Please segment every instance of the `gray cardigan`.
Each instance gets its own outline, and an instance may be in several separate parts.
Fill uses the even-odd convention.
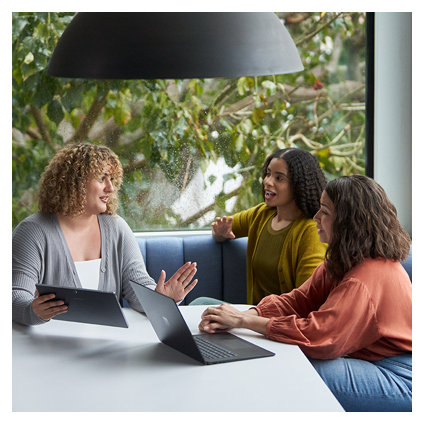
[[[28,325],[46,323],[32,311],[32,303],[36,289],[35,284],[45,284],[81,288],[81,284],[69,249],[55,213],[36,213],[23,220],[14,230],[12,238],[12,314],[13,320],[19,323]],[[99,214],[98,218],[101,234],[101,257],[99,284],[99,290],[107,291],[116,293],[121,303],[124,297],[131,307],[139,311],[143,311],[129,283],[129,279],[154,289],[156,285],[153,279],[148,275],[141,252],[132,231],[124,220],[117,215]]]

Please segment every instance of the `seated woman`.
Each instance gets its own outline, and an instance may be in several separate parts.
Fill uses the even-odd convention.
[[[263,168],[263,194],[264,202],[250,209],[238,213],[231,217],[217,217],[212,226],[212,233],[215,240],[219,241],[248,236],[247,253],[247,304],[256,304],[264,297],[270,294],[279,294],[290,291],[299,286],[310,277],[317,266],[323,261],[327,246],[319,241],[313,217],[320,207],[320,197],[326,183],[324,175],[317,160],[309,152],[295,148],[286,148],[275,152],[266,159]],[[203,296],[190,304],[212,304],[220,302]]]
[[[196,284],[198,280],[191,281],[196,272],[196,263],[186,263],[165,283],[165,271],[161,272],[157,285],[147,273],[141,252],[132,231],[124,220],[115,213],[118,206],[118,190],[121,183],[123,171],[118,157],[107,147],[88,144],[78,144],[64,147],[51,159],[40,180],[39,207],[40,211],[26,218],[14,230],[12,240],[12,319],[22,324],[31,325],[44,323],[56,315],[68,311],[63,301],[52,301],[54,294],[37,296],[35,284],[75,287],[85,287],[114,292],[121,301],[124,297],[132,308],[143,311],[129,283],[131,280],[150,287],[180,302]]]
[[[241,312],[228,305],[210,307],[203,313],[199,328],[203,331],[212,333],[233,328],[247,328],[263,334],[270,339],[299,346],[346,411],[411,411],[412,289],[410,280],[400,262],[409,255],[410,238],[398,221],[395,207],[388,199],[382,187],[368,177],[357,175],[339,178],[328,183],[321,197],[321,207],[315,216],[320,240],[328,245],[326,259],[303,285],[287,294],[267,296],[254,308]]]

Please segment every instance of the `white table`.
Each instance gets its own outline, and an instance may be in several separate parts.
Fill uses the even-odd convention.
[[[129,325],[128,329],[58,321],[53,320],[43,325],[28,327],[13,324],[13,411],[240,411],[342,411],[341,407],[298,347],[268,340],[262,336],[247,330],[233,331],[238,335],[276,353],[274,357],[204,366],[159,342],[147,318],[131,309],[123,309]],[[182,306],[181,311],[193,333],[197,333],[197,325],[204,306]]]

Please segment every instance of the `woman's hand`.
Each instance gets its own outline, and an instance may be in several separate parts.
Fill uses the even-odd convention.
[[[166,274],[164,270],[162,270],[156,287],[156,291],[173,299],[177,302],[182,301],[189,292],[194,288],[198,281],[197,279],[190,283],[197,271],[196,267],[196,263],[187,262],[175,272],[173,276],[165,283]]]
[[[215,240],[220,242],[224,241],[228,239],[233,239],[236,237],[232,231],[232,224],[233,218],[225,216],[221,218],[216,216],[216,221],[211,224],[212,228],[212,234]]]
[[[198,326],[200,330],[210,333],[214,333],[217,331],[225,331],[229,330],[233,328],[242,327],[243,317],[242,319],[243,313],[242,312],[226,304],[223,304],[217,307],[210,307],[206,309],[203,313],[201,317],[201,321]]]
[[[209,333],[214,333],[217,331],[227,331],[233,328],[243,328],[250,329],[266,336],[266,329],[269,318],[260,317],[255,309],[251,309],[242,312],[227,304],[223,304],[217,307],[210,307],[205,310],[201,317],[201,321],[198,326],[200,330]]]
[[[45,321],[47,321],[59,314],[65,313],[68,309],[68,306],[65,305],[63,300],[59,300],[51,301],[55,298],[55,294],[48,294],[39,296],[38,290],[36,293],[37,296],[32,303],[32,308],[35,314],[40,318]]]

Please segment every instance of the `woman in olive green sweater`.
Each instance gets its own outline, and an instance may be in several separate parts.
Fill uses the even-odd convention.
[[[327,246],[320,242],[315,223],[312,218],[320,207],[320,196],[325,187],[326,181],[318,162],[309,152],[296,148],[288,148],[277,151],[268,157],[263,166],[263,192],[264,202],[252,208],[236,214],[231,217],[217,217],[212,226],[214,239],[218,241],[248,236],[247,253],[247,300],[249,304],[256,304],[267,295],[288,292],[299,286],[309,278],[317,266],[323,262]]]

